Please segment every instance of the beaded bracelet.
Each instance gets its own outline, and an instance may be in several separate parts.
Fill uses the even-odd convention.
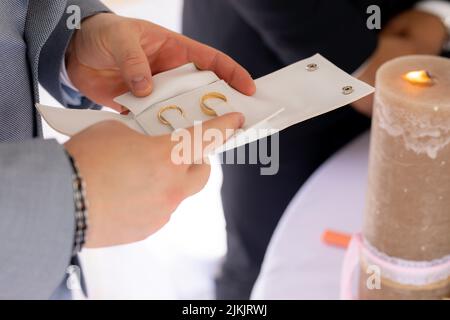
[[[72,255],[74,256],[79,253],[82,249],[86,241],[86,237],[88,225],[88,214],[86,196],[86,188],[85,183],[81,176],[80,176],[78,167],[76,163],[72,157],[68,153],[67,155],[71,164],[73,171],[73,188],[74,192],[75,214],[75,233],[73,250]]]

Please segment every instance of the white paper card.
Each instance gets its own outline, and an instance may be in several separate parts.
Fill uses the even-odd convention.
[[[218,114],[237,111],[245,114],[246,122],[241,132],[216,151],[227,150],[253,141],[282,130],[293,125],[351,103],[373,92],[373,88],[349,75],[318,54],[254,81],[258,90],[254,96],[243,95],[218,78],[213,72],[197,70],[193,64],[188,64],[175,69],[155,75],[153,79],[154,89],[150,97],[138,98],[128,92],[114,100],[131,111],[127,116],[105,111],[63,109],[37,105],[42,116],[55,130],[70,136],[98,122],[106,120],[117,120],[137,131],[150,135],[158,135],[169,134],[176,128],[192,126],[196,121],[205,121],[213,118],[203,112],[200,106],[202,97],[206,94],[216,92],[224,95],[228,101],[208,100],[208,106],[212,108],[216,105]],[[158,119],[158,112],[168,106],[177,106],[183,110],[183,119],[176,119],[180,114],[173,110],[165,115],[177,124],[165,125]],[[255,135],[255,129],[266,129],[264,133]],[[352,86],[351,92],[344,92],[342,88]],[[315,63],[314,71],[307,67]]]

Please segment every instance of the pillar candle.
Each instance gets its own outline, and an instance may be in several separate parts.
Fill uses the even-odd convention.
[[[379,70],[376,77],[376,89],[373,115],[369,167],[369,181],[363,231],[363,236],[368,246],[384,259],[416,266],[442,263],[450,254],[450,59],[432,56],[408,56],[392,60],[384,64]],[[381,268],[381,289],[369,289],[367,285],[367,266],[362,260],[359,292],[362,299],[439,299],[450,296],[450,284],[449,279],[417,285],[408,283],[408,273],[403,274],[403,281],[396,281]]]

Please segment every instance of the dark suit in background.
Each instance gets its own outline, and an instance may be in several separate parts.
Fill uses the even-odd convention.
[[[369,16],[365,11],[370,4],[378,4],[382,10],[382,18],[385,22],[398,13],[411,7],[416,1],[364,0],[360,1],[254,0],[185,0],[183,16],[183,32],[188,36],[210,45],[228,54],[249,70],[253,77],[257,78],[318,52],[349,73],[353,72],[367,60],[377,46],[377,31],[367,29],[366,22]],[[217,281],[217,299],[247,299],[259,272],[266,248],[279,219],[293,196],[312,173],[332,154],[356,136],[369,128],[370,120],[347,106],[328,114],[315,118],[290,128],[280,134],[280,172],[273,176],[261,176],[259,165],[223,165],[224,178],[222,193],[227,229],[228,252],[220,275]]]

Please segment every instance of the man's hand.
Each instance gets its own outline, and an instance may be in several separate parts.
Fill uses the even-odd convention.
[[[170,136],[151,137],[142,135],[115,121],[110,121],[97,124],[74,136],[65,146],[78,165],[80,172],[86,183],[89,218],[89,224],[86,247],[102,247],[129,243],[145,239],[165,225],[169,220],[171,214],[184,199],[200,191],[208,180],[210,169],[209,164],[190,164],[175,165],[171,160],[171,153],[175,142],[171,141]],[[241,127],[244,121],[242,114],[232,113],[214,119],[203,124],[203,131],[213,128],[221,132],[225,140],[229,138],[230,132]],[[221,141],[206,142],[202,139],[202,147],[205,151],[212,146],[218,147]],[[193,128],[189,128],[192,137],[194,137]],[[192,159],[191,163],[197,163],[196,159]]]
[[[116,15],[107,13],[95,15],[82,22],[81,29],[76,32],[67,52],[67,68],[70,79],[79,90],[86,96],[97,103],[122,111],[120,106],[113,102],[113,98],[128,91],[132,91],[137,96],[148,96],[152,90],[152,75],[193,61],[199,69],[213,71],[232,86],[243,93],[250,95],[254,93],[255,87],[254,83],[247,71],[226,55],[214,49],[152,23],[146,21],[121,17]]]
[[[406,55],[417,54],[423,54],[436,55],[440,53],[447,38],[446,29],[440,18],[424,12],[415,10],[409,10],[392,19],[383,29],[379,37],[378,45],[376,50],[370,58],[366,67],[358,78],[374,86],[376,72],[381,65],[394,58]],[[368,96],[354,103],[353,106],[359,111],[365,114],[370,115],[372,111],[373,96]]]
[[[441,53],[444,44],[448,36],[446,28],[441,19],[434,15],[418,10],[409,10],[399,15],[390,21],[383,30],[382,35],[385,36],[395,36],[404,38],[409,40],[414,47],[417,54],[425,54],[436,55]]]

